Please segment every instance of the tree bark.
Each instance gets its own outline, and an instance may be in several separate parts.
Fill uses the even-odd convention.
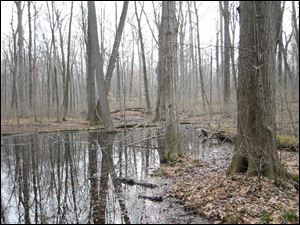
[[[33,75],[32,70],[32,35],[31,18],[31,14],[30,7],[31,9],[30,3],[32,2],[28,1],[27,0],[28,12],[28,30],[29,34],[28,51],[28,57],[29,77],[29,106],[31,111],[32,109],[32,105],[33,105],[32,100],[33,96],[32,98],[32,73]]]
[[[176,76],[178,67],[177,56],[177,37],[178,29],[177,31],[176,10],[176,1],[164,1],[162,4],[162,15],[160,31],[159,60],[159,76],[165,78],[165,89],[161,90],[163,95],[165,96],[165,104],[164,108],[167,110],[166,115],[166,144],[165,159],[168,161],[174,161],[179,157],[183,156],[183,148],[180,141],[179,128],[178,117],[177,112],[176,101],[177,103],[176,94]]]
[[[68,112],[69,102],[69,90],[71,73],[70,58],[71,50],[70,45],[71,47],[71,32],[73,13],[73,2],[72,0],[71,7],[71,12],[69,25],[68,42],[68,49],[67,62],[66,75],[64,92],[63,103],[63,113],[62,120],[65,121],[66,121],[66,117]]]
[[[149,95],[148,80],[147,76],[146,61],[144,47],[143,37],[141,29],[141,12],[139,17],[137,10],[136,3],[135,1],[135,13],[138,24],[138,30],[140,43],[141,49],[142,58],[143,66],[143,71],[144,85],[146,101],[147,113],[150,113],[151,111],[150,99]]]
[[[24,115],[26,110],[25,103],[25,95],[26,97],[25,87],[26,81],[25,83],[24,64],[23,52],[24,44],[24,34],[22,22],[22,18],[23,10],[21,5],[21,1],[16,1],[15,3],[17,7],[18,21],[18,29],[17,27],[18,36],[18,79],[17,79],[19,84],[18,87],[18,91],[20,102],[20,112],[23,117]]]
[[[274,12],[276,4],[280,4],[280,2],[269,2],[265,1],[253,2],[246,2],[240,1],[240,35],[239,58],[239,74],[237,99],[238,101],[238,110],[237,139],[235,147],[235,152],[231,163],[226,174],[245,173],[250,176],[257,175],[263,175],[277,180],[279,173],[279,164],[276,146],[275,104],[275,81],[274,77],[275,61],[276,37],[275,31],[276,27],[276,20]]]
[[[111,81],[117,58],[118,50],[121,40],[122,34],[124,27],[127,13],[129,1],[124,1],[122,12],[120,19],[120,20],[116,34],[112,52],[110,58],[109,63],[107,69],[105,81],[106,81],[106,95],[110,91]]]
[[[92,38],[91,34],[88,34],[87,41],[87,59],[88,57],[87,64],[87,86],[88,114],[88,120],[92,122],[96,122],[96,111],[95,92],[95,80],[93,63],[92,44]],[[93,30],[92,23],[90,16],[88,18],[88,33],[92,28]]]
[[[199,21],[198,12],[196,7],[196,3],[194,0],[194,6],[196,17],[197,35],[198,48],[199,66],[199,71],[200,79],[201,89],[202,99],[203,109],[205,112],[205,104],[206,102],[208,106],[209,104],[208,100],[204,87],[204,82],[202,68],[201,50],[200,45],[200,40],[199,25]]]
[[[223,101],[224,103],[224,114],[225,116],[229,115],[230,91],[230,53],[229,49],[231,44],[230,45],[229,26],[229,14],[230,16],[229,9],[228,1],[224,1],[224,8],[223,12],[224,20],[224,67],[224,97]]]
[[[94,1],[88,1],[88,37],[89,43],[88,47],[90,52],[88,60],[93,69],[90,72],[92,73],[91,77],[94,76],[94,71],[96,71],[98,89],[99,93],[99,103],[98,101],[100,117],[103,121],[105,129],[109,132],[115,131],[112,121],[110,117],[110,113],[109,106],[105,89],[105,81],[103,75],[103,71],[101,70],[100,57],[100,52],[98,39],[97,26],[96,16],[95,5]]]

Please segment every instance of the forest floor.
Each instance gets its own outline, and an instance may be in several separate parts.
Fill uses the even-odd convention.
[[[226,163],[219,163],[216,161],[222,159],[213,160],[209,162],[205,162],[197,160],[185,160],[173,166],[162,166],[160,172],[164,177],[171,178],[173,182],[168,192],[167,196],[176,198],[182,200],[183,204],[190,209],[193,213],[198,214],[212,221],[216,224],[221,223],[249,223],[253,224],[268,223],[273,223],[277,224],[284,223],[299,223],[299,183],[296,185],[294,181],[288,180],[282,180],[279,185],[275,185],[273,180],[268,179],[264,177],[247,177],[243,175],[226,176],[225,172],[230,160],[230,157],[225,158]],[[295,152],[280,151],[282,162],[289,171],[299,175],[299,154]]]

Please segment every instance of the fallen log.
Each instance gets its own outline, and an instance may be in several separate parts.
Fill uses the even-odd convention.
[[[236,134],[218,130],[216,131],[212,131],[204,129],[201,129],[201,132],[204,137],[209,137],[209,139],[215,138],[226,142],[232,143],[234,144],[236,140]],[[298,152],[299,150],[299,142],[297,143],[288,143],[278,140],[277,141],[277,147],[278,149],[293,152]]]
[[[151,188],[152,189],[157,187],[157,185],[149,183],[141,182],[134,181],[133,179],[127,178],[118,177],[116,178],[115,179],[120,182],[131,186],[136,185],[148,188]]]
[[[163,201],[163,198],[160,196],[149,196],[139,195],[138,198],[146,199],[152,201],[159,202]]]

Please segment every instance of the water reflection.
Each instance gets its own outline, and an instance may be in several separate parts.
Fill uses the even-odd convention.
[[[137,129],[137,130],[113,134],[109,134],[101,132],[61,133],[37,134],[1,137],[1,223],[88,223],[98,224],[103,223],[159,223],[162,210],[158,204],[145,199],[139,198],[139,195],[148,196],[154,196],[156,191],[141,185],[128,185],[117,178],[129,178],[139,182],[155,182],[155,178],[149,176],[158,168],[163,160],[163,151],[165,144],[160,131],[153,129]],[[186,148],[190,147],[189,153],[195,158],[205,158],[214,151],[208,151],[210,143],[202,143],[203,139],[196,129],[192,127],[184,127],[182,131],[182,139]]]

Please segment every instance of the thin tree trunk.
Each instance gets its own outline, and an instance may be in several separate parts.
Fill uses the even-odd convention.
[[[197,82],[194,81],[195,71],[195,65],[194,50],[193,35],[192,16],[191,10],[190,7],[190,3],[188,0],[187,5],[188,3],[189,24],[189,29],[190,37],[189,35],[190,40],[189,47],[189,79],[190,83],[189,81],[188,94],[188,101],[189,105],[190,113],[192,113],[194,106],[191,105],[191,100],[193,97],[191,96],[194,96],[194,105],[196,105],[195,103],[195,99],[197,99],[198,94],[198,90],[196,90]],[[194,93],[195,91],[195,95]]]
[[[223,11],[224,21],[224,33],[225,31],[224,38],[224,47],[225,45],[224,54],[224,100],[223,98],[224,104],[224,114],[225,116],[229,115],[230,92],[230,50],[229,52],[230,45],[229,26],[229,17],[230,15],[228,1],[224,1],[224,7]]]
[[[132,32],[133,34],[132,49],[132,53],[131,68],[130,80],[129,93],[129,98],[131,102],[132,98],[132,84],[133,86],[132,82],[133,80],[134,60],[134,48],[135,44],[133,43],[135,43],[134,36],[134,32]]]
[[[209,104],[208,100],[204,87],[204,82],[202,68],[201,50],[200,45],[200,40],[199,25],[199,21],[198,12],[196,7],[196,3],[194,0],[194,6],[196,18],[197,34],[198,53],[199,61],[199,69],[200,81],[201,87],[202,101],[204,112],[205,110],[205,104],[206,102],[208,106]]]
[[[30,7],[31,9],[30,3],[32,2],[28,1],[27,0],[28,12],[28,25],[29,31],[28,29],[29,35],[28,51],[28,55],[29,61],[28,60],[29,74],[29,102],[30,110],[32,110],[32,105],[33,107],[32,100],[32,82],[33,80],[32,75],[33,77],[32,68],[32,37],[31,20],[31,14]]]
[[[225,98],[224,97],[224,61],[224,34],[223,17],[223,5],[222,1],[219,1],[219,5],[220,21],[220,57],[220,69],[219,78],[220,96],[220,108],[222,111],[221,102],[222,104],[221,97]]]
[[[69,91],[71,72],[70,63],[71,45],[71,32],[73,13],[73,2],[72,0],[71,7],[71,12],[69,25],[68,42],[68,49],[67,62],[66,75],[64,92],[63,99],[63,113],[62,120],[65,121],[66,121],[66,117],[68,112],[69,102]]]
[[[15,3],[17,7],[18,21],[18,26],[17,30],[18,34],[18,84],[19,82],[18,89],[20,91],[18,91],[20,102],[20,112],[23,117],[26,114],[25,97],[26,96],[25,91],[25,84],[24,63],[23,51],[24,45],[24,34],[22,22],[22,18],[23,10],[21,5],[21,1],[16,1]]]
[[[146,61],[145,56],[144,46],[142,33],[141,28],[141,12],[139,17],[138,15],[136,4],[136,1],[135,3],[135,13],[138,24],[138,29],[140,44],[141,48],[141,52],[143,64],[143,71],[144,85],[146,101],[147,112],[150,113],[151,111],[150,99],[149,94],[148,82],[147,75]]]
[[[118,51],[119,45],[121,41],[122,34],[124,27],[127,13],[129,1],[124,1],[122,12],[120,19],[120,20],[116,34],[112,52],[110,58],[109,63],[107,69],[105,81],[106,81],[106,95],[110,91],[111,81],[117,58]]]
[[[33,109],[33,113],[34,121],[36,122],[38,121],[37,116],[37,78],[37,56],[36,43],[36,39],[37,17],[37,13],[36,4],[34,4],[34,34],[33,47],[34,53],[33,57],[32,80],[32,95]]]

